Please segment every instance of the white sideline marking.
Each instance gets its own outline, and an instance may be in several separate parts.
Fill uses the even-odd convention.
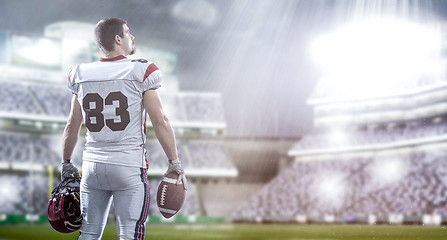
[[[282,238],[271,238],[266,240],[338,240],[336,239],[332,239],[326,238],[325,239],[317,238],[319,239],[315,238],[284,238],[286,239]]]
[[[208,230],[212,229],[227,230],[232,230],[236,227],[233,225],[216,225],[204,224],[200,224],[198,225],[176,225],[175,228],[177,230],[183,230],[187,229],[198,230]]]

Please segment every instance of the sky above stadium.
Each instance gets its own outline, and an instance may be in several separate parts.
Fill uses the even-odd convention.
[[[447,1],[410,1],[384,0],[380,1],[310,0],[220,0],[216,1],[194,0],[160,0],[134,1],[106,0],[96,1],[86,0],[32,1],[18,0],[12,1],[0,0],[0,29],[14,32],[41,35],[46,25],[62,21],[80,21],[94,24],[99,20],[106,17],[120,17],[127,20],[138,44],[174,50],[179,53],[178,67],[181,90],[205,91],[216,91],[222,93],[228,128],[228,135],[235,136],[298,137],[312,130],[312,109],[305,103],[313,91],[320,74],[311,58],[309,51],[311,42],[319,36],[348,22],[371,16],[380,17],[384,16],[417,21],[443,20],[447,14]]]

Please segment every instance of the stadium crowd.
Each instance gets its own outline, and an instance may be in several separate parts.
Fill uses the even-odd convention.
[[[289,169],[285,171],[272,181],[261,191],[234,213],[234,218],[278,217],[278,216],[291,218],[301,215],[318,217],[327,214],[339,216],[365,216],[371,214],[378,216],[386,216],[393,213],[409,216],[420,216],[424,214],[435,214],[447,215],[447,168],[447,151],[427,151],[389,157],[380,157],[345,159],[335,159],[325,161],[297,162]]]
[[[218,96],[214,95],[202,95],[204,96],[193,94],[182,95],[182,100],[185,106],[186,112],[186,121],[201,121],[220,122],[225,121],[224,117],[223,108],[222,104]]]
[[[62,85],[56,85],[32,83],[25,83],[2,82],[2,87],[0,90],[0,96],[3,100],[0,104],[0,111],[14,113],[41,115],[55,117],[67,117],[70,109],[71,94],[67,87]],[[179,95],[161,94],[166,113],[172,122],[176,122],[181,121],[185,122],[189,121],[210,122],[225,122],[224,114],[220,96],[207,94],[191,94],[177,94]]]
[[[297,142],[292,149],[297,150],[325,149],[329,148],[350,147],[368,146],[369,145],[393,143],[435,136],[438,136],[447,134],[447,126],[446,121],[435,124],[426,124],[410,125],[406,127],[389,130],[381,130],[357,132],[347,131],[342,132],[344,135],[342,140],[338,139],[334,139],[330,132],[308,135],[304,136],[301,141]]]
[[[43,137],[38,136],[20,135],[0,134],[0,162],[13,163],[32,163],[38,165],[51,165],[58,166],[60,163],[60,156],[53,151],[49,145],[50,139]]]
[[[48,179],[46,176],[42,176],[38,174],[33,174],[31,172],[25,175],[15,175],[11,174],[5,175],[0,175],[0,180],[1,184],[0,189],[1,196],[0,201],[0,213],[26,214],[24,213],[33,214],[38,214],[45,213],[48,199]]]

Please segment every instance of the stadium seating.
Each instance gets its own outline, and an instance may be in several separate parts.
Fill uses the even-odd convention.
[[[217,169],[215,168],[222,169],[233,169],[235,168],[228,156],[220,145],[216,144],[200,143],[191,143],[187,145],[189,150],[193,164],[194,168],[203,169]]]
[[[2,86],[0,89],[0,97],[2,100],[0,103],[0,111],[15,113],[34,114],[43,114],[40,106],[30,97],[30,93],[26,85],[18,83],[2,82]]]
[[[43,176],[35,175],[29,172],[26,176],[16,175],[0,175],[0,182],[2,183],[0,205],[0,213],[23,214],[37,214],[45,213],[48,200],[48,178]]]
[[[220,145],[211,143],[184,143],[178,140],[177,145],[178,153],[179,157],[182,161],[183,166],[187,169],[191,168],[198,169],[233,169],[235,168],[231,160]],[[156,142],[151,141],[146,144],[146,148],[148,151],[148,157],[150,161],[150,169],[164,169],[167,167],[166,156],[160,144]]]
[[[409,216],[421,216],[425,214],[447,214],[447,160],[446,162],[447,152],[443,151],[436,152],[423,152],[400,156],[396,158],[369,158],[344,160],[336,159],[330,161],[298,162],[280,175],[238,210],[234,214],[234,219],[265,217],[284,217],[293,218],[299,215],[314,216],[321,216],[328,214],[343,216],[366,216],[371,213],[380,216],[386,216],[392,213],[397,213]]]
[[[51,116],[62,117],[68,117],[70,110],[70,106],[72,94],[71,93],[66,86],[52,85],[34,84],[29,85],[29,89],[34,96],[35,96],[39,103],[43,108],[46,114]]]
[[[187,94],[182,96],[182,100],[184,104],[187,115],[186,118],[187,121],[217,122],[223,122],[224,120],[223,105],[222,107],[221,98],[217,95],[213,95],[209,96],[207,95],[191,94]]]
[[[59,155],[52,151],[49,143],[49,139],[47,138],[36,136],[24,135],[0,134],[0,162],[17,163],[33,163],[39,165],[59,165],[60,161]]]
[[[261,219],[283,219],[296,220],[298,216],[305,216],[309,219],[324,219],[324,216],[336,216],[340,219],[353,216],[366,218],[369,214],[384,219],[394,214],[401,215],[421,221],[423,214],[436,214],[447,217],[447,151],[437,145],[427,150],[419,148],[421,142],[434,142],[442,145],[439,139],[447,136],[447,127],[445,115],[436,115],[398,122],[386,122],[378,125],[374,123],[359,127],[349,126],[336,132],[332,132],[322,127],[302,137],[290,150],[297,154],[296,161],[248,201],[233,213],[233,220],[254,221]],[[353,101],[341,102],[339,108],[321,108],[318,114],[327,116],[349,114],[355,117],[358,110],[366,114],[370,103],[376,112],[387,111],[390,106],[386,106],[379,101],[372,101],[361,108]],[[403,91],[416,89],[441,82],[423,81],[407,82],[397,86],[387,86],[381,94],[391,94],[397,89]],[[312,98],[328,98],[336,96],[351,97],[339,94],[338,90],[345,91],[345,89],[335,89],[323,82],[316,90]],[[349,149],[360,149],[369,147],[375,153],[356,158]],[[385,155],[383,151],[394,144],[406,145],[407,151],[396,150],[393,154],[390,149]],[[301,154],[305,154],[312,150],[314,161],[299,161]],[[399,103],[398,108],[417,105],[416,101]],[[327,150],[338,150],[345,154],[328,154]],[[425,107],[438,102],[426,102],[421,105]],[[319,161],[319,153],[327,153]],[[424,98],[429,97],[429,93],[425,93]],[[423,96],[415,94],[415,99]]]
[[[330,133],[326,134],[316,134],[304,136],[301,141],[297,142],[293,148],[293,150],[302,150],[321,149],[345,147],[365,146],[375,144],[383,144],[416,139],[447,134],[447,125],[444,121],[437,124],[409,126],[404,128],[391,130],[380,130],[368,132],[352,132],[346,131],[346,137],[345,141],[335,141],[330,137]]]
[[[164,153],[163,149],[158,141],[150,141],[146,143],[147,155],[151,169],[166,169],[168,165],[167,164],[166,154]],[[189,166],[189,161],[188,161],[185,153],[184,152],[183,144],[181,142],[177,142],[177,148],[179,159],[181,159],[184,168],[188,168]]]

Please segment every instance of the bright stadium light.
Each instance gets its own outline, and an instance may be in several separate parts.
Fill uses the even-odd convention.
[[[349,86],[353,91],[357,91],[361,88],[370,90],[380,90],[384,84],[389,84],[395,82],[402,82],[415,79],[429,69],[435,58],[439,58],[439,54],[441,43],[440,33],[437,28],[400,20],[386,19],[375,19],[349,25],[339,30],[320,37],[311,46],[311,54],[323,72],[326,79],[336,81],[338,85]]]
[[[338,145],[343,145],[349,142],[349,134],[347,131],[343,131],[343,129],[333,129],[328,133],[327,138],[327,139],[333,146],[333,144]]]
[[[61,60],[61,56],[60,47],[58,43],[50,39],[45,38],[35,39],[31,38],[27,39],[23,37],[21,40],[26,41],[26,45],[18,49],[18,54],[22,57],[37,63],[48,66],[52,66],[60,64]]]
[[[373,180],[377,182],[381,186],[395,183],[401,180],[405,176],[407,172],[407,168],[405,164],[399,159],[383,159],[382,161],[378,161],[372,166],[371,173]]]
[[[317,182],[316,190],[321,201],[326,203],[330,203],[334,206],[337,206],[342,203],[343,197],[345,193],[345,189],[346,187],[343,179],[343,175],[333,172],[325,173],[321,174]]]
[[[19,188],[17,188],[17,184],[14,180],[14,178],[4,178],[2,179],[2,183],[0,186],[0,205],[8,204],[9,203],[13,203],[19,199]]]

